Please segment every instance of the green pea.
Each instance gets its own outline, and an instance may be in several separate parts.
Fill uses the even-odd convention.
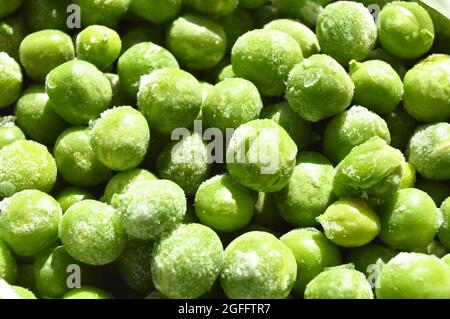
[[[419,121],[427,123],[445,121],[450,119],[450,87],[449,83],[450,71],[450,55],[439,54],[430,56],[420,62],[407,72],[404,79],[404,105],[407,112],[414,118]]]
[[[26,0],[23,8],[28,25],[32,31],[38,31],[48,29],[54,29],[63,30],[67,29],[67,19],[68,17],[67,8],[71,2],[67,0]]]
[[[343,265],[341,266],[337,266],[326,269],[312,280],[306,287],[305,294],[305,299],[374,299],[371,288],[364,275],[364,274],[354,269],[352,265]]]
[[[450,197],[448,197],[442,204],[440,208],[440,210],[443,216],[443,223],[440,228],[438,233],[440,241],[445,248],[449,250],[450,250]]]
[[[379,60],[383,61],[387,63],[397,72],[402,80],[406,72],[406,68],[405,63],[403,60],[396,57],[390,54],[383,49],[381,48],[376,48],[370,52],[367,57],[366,60]],[[369,1],[374,1],[372,0],[366,0]]]
[[[49,103],[49,98],[45,90],[44,86],[38,85],[32,85],[25,90],[20,98],[17,102],[15,109],[16,123],[24,132],[29,138],[46,145],[52,145],[63,131],[68,127],[68,123],[63,120],[54,110]]]
[[[254,29],[254,24],[253,19],[250,13],[246,10],[241,8],[237,8],[236,10],[220,19],[220,22],[225,32],[227,41],[227,51],[230,51],[238,38],[245,33]]]
[[[54,147],[54,154],[59,173],[72,185],[82,187],[98,185],[108,180],[111,175],[111,171],[96,158],[95,153],[90,143],[89,130],[83,127],[72,127],[62,133],[57,140]]]
[[[122,40],[122,53],[127,51],[128,49],[137,44],[144,42],[151,42],[158,45],[164,45],[165,40],[164,38],[165,36],[162,28],[154,27],[156,26],[150,27],[145,26],[139,27],[139,26],[131,29],[123,35]]]
[[[220,282],[223,289],[228,298],[237,299],[282,299],[287,297],[291,290],[295,282],[297,274],[297,268],[295,256],[289,248],[281,241],[274,236],[266,232],[256,231],[251,231],[240,236],[231,242],[226,249],[224,255],[224,266],[220,278]]]
[[[418,122],[407,113],[403,107],[399,107],[391,113],[383,117],[384,118],[388,126],[391,138],[391,143],[389,144],[393,147],[403,151],[407,149],[406,148],[410,139],[418,125]]]
[[[315,228],[302,228],[293,230],[282,236],[280,240],[292,250],[296,259],[297,267],[297,278],[292,291],[297,297],[303,297],[304,292],[307,284],[323,271],[327,268],[339,265],[342,263],[342,258],[338,247],[328,240],[324,234]]]
[[[106,204],[92,200],[85,200],[75,204],[68,209],[62,218],[59,230],[59,237],[65,249],[73,258],[89,265],[104,265],[112,262],[118,258],[122,252],[126,241],[126,236],[120,218],[119,212],[110,206]]]
[[[208,0],[189,0],[185,1],[188,6],[201,13],[206,15],[215,16],[223,16],[228,14],[235,10],[238,5],[239,1],[237,0],[216,0],[212,2]]]
[[[17,286],[12,286],[12,287],[17,295],[23,299],[37,299],[33,292],[25,288]]]
[[[215,232],[208,227],[198,224],[181,225],[181,226],[157,243],[154,249],[151,265],[152,275],[156,289],[169,298],[197,298],[210,290],[221,272],[223,264],[223,248],[219,238]]]
[[[326,6],[334,1],[331,0],[309,0],[305,1],[289,0],[273,0],[273,5],[280,10],[281,15],[287,16],[305,21],[310,27],[314,26],[320,14]]]
[[[183,0],[167,0],[163,1],[157,0],[131,0],[130,5],[130,11],[139,16],[152,23],[159,24],[163,24],[168,22],[172,20],[178,16],[182,8]]]
[[[10,0],[8,1],[2,1],[2,3],[0,5],[0,18],[2,18],[12,13],[16,10],[22,5],[23,1],[24,0]]]
[[[365,274],[369,278],[374,272],[376,266],[380,266],[385,264],[391,260],[397,253],[394,249],[380,244],[374,243],[369,243],[369,244],[359,247],[350,250],[346,257],[346,262],[354,264],[355,269]]]
[[[377,30],[373,18],[365,6],[359,3],[347,1],[338,1],[327,6],[320,14],[317,21],[316,32],[319,43],[323,53],[327,54],[334,58],[342,65],[346,68],[351,60],[363,61],[374,47],[377,39]]]
[[[46,192],[50,192],[56,182],[57,170],[55,160],[49,152],[46,147],[36,142],[23,140],[18,140],[0,149],[0,198],[10,196],[25,189],[34,189]]]
[[[371,138],[377,136],[390,143],[390,135],[388,127],[385,121],[378,115],[361,106],[353,106],[352,108],[336,116],[327,124],[323,140],[323,146],[325,154],[336,164],[343,160],[351,151],[354,147],[362,144]]]
[[[293,110],[301,117],[306,120],[314,122],[333,116],[342,112],[351,104],[354,90],[354,85],[346,71],[332,58],[326,55],[314,55],[294,67],[289,75],[287,83],[286,98]]]
[[[405,162],[404,167],[404,173],[402,177],[401,181],[399,185],[399,189],[408,188],[412,188],[415,186],[416,178],[416,170],[413,165],[407,162]]]
[[[68,187],[60,191],[55,198],[58,202],[62,208],[62,212],[65,213],[69,208],[75,204],[84,200],[90,199],[94,199],[94,196],[87,191],[81,188],[75,187]]]
[[[2,214],[0,214],[0,237],[17,255],[24,256],[33,256],[47,248],[57,240],[58,234],[58,226],[61,220],[61,209],[57,201],[50,196],[38,190],[25,190],[15,194],[11,197],[3,200],[2,205]]]
[[[287,185],[295,167],[295,159],[297,152],[297,147],[286,131],[273,120],[254,120],[240,126],[234,133],[229,143],[226,156],[227,162],[227,168],[231,176],[239,183],[248,188],[261,192],[275,192],[279,191]]]
[[[131,105],[135,104],[135,102],[133,98],[126,92],[122,85],[119,77],[117,74],[109,73],[105,73],[105,75],[109,81],[111,86],[112,92],[112,98],[110,103],[110,107],[115,107],[127,105]]]
[[[450,157],[448,156],[449,152],[450,134],[450,123],[437,123],[421,126],[418,128],[411,138],[407,151],[408,157],[408,161],[415,167],[422,177],[433,180],[446,180],[450,178]]]
[[[18,270],[16,261],[15,257],[12,252],[4,242],[0,239],[0,278],[11,284],[15,282],[18,276]]]
[[[199,113],[202,103],[201,86],[194,76],[184,71],[178,69],[168,68],[155,71],[142,78],[138,96],[138,103],[139,109],[144,115],[149,123],[149,126],[158,133],[164,135],[169,135],[177,128],[185,128],[191,125]]]
[[[98,25],[91,25],[83,30],[77,35],[76,42],[76,53],[78,58],[94,64],[99,69],[104,70],[110,67],[116,60],[119,56],[121,51],[121,40],[116,31],[106,27]]]
[[[295,65],[303,60],[301,49],[297,42],[291,37],[285,33],[280,31],[266,30],[254,30],[244,34],[237,40],[232,49],[231,57],[233,69],[236,75],[250,81],[256,85],[262,95],[267,96],[281,96],[285,90],[287,79],[290,71]]]
[[[320,52],[320,48],[319,43],[316,36],[314,32],[306,26],[301,23],[294,20],[286,19],[277,19],[279,20],[274,20],[264,26],[264,29],[273,30],[278,30],[286,33],[296,40],[300,46],[303,54],[304,58],[308,58],[312,55],[316,54]]]
[[[383,267],[379,279],[379,287],[376,288],[376,294],[378,299],[446,299],[450,298],[450,268],[442,261],[438,257],[417,253],[400,253]]]
[[[17,126],[15,125],[13,117],[7,117],[0,118],[0,149],[4,146],[11,144],[16,141],[19,140],[24,140],[25,136],[21,129]]]
[[[196,70],[204,70],[215,66],[221,61],[225,54],[227,43],[226,35],[224,30],[218,22],[202,16],[191,14],[187,14],[180,17],[171,24],[167,32],[166,42],[169,49],[182,64],[189,69]]]
[[[12,16],[0,20],[0,50],[6,53],[12,57],[17,61],[19,61],[19,50],[20,44],[25,37],[28,33],[28,29],[22,16]]]
[[[220,72],[217,77],[217,83],[225,80],[228,79],[236,78],[236,75],[233,70],[232,65],[227,65],[227,66],[223,68]]]
[[[24,68],[27,75],[33,80],[37,82],[44,82],[48,73],[58,66],[66,62],[74,59],[75,53],[73,42],[70,36],[58,30],[43,30],[29,34],[22,42],[19,50],[21,63]]]
[[[386,201],[395,194],[399,186],[404,173],[403,169],[405,161],[401,152],[391,147],[382,139],[378,137],[373,137],[361,145],[354,147],[350,153],[342,160],[336,168],[336,174],[333,183],[333,192],[340,198],[345,198],[352,197],[367,200],[372,204],[379,205]]]
[[[103,198],[102,196],[102,200],[110,205],[114,194],[125,194],[129,188],[138,183],[142,181],[148,181],[157,179],[157,177],[148,171],[143,169],[134,169],[129,171],[117,173],[115,176],[110,179],[105,188]]]
[[[22,89],[23,81],[23,77],[21,69],[19,64],[12,58],[6,53],[0,51],[0,85],[2,88],[2,94],[0,97],[0,109],[7,107],[14,103],[19,97]]]
[[[70,291],[63,296],[63,299],[85,299],[83,300],[90,299],[112,299],[112,296],[108,293],[98,288],[88,286],[84,286],[84,287],[74,289]]]
[[[380,220],[376,213],[367,205],[362,201],[350,199],[341,199],[328,207],[323,215],[317,216],[317,221],[321,224],[328,239],[340,246],[345,247],[359,247],[369,243],[377,236],[380,231]]]
[[[130,4],[130,0],[98,0],[94,1],[90,0],[74,0],[73,3],[79,6],[81,10],[81,23],[85,26],[97,24],[106,26],[111,27],[115,26],[126,13],[128,11]]]
[[[182,222],[186,212],[187,207],[185,195],[182,189],[176,184],[168,180],[149,180],[135,183],[123,194],[117,194],[112,197],[112,205],[120,210],[123,226],[127,233],[134,238],[145,240],[153,240],[158,239],[166,233],[174,229]]]

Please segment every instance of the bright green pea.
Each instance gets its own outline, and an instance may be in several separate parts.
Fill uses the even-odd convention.
[[[5,52],[0,52],[0,87],[2,87],[2,93],[0,96],[0,109],[7,107],[14,103],[19,97],[22,89],[23,81],[23,77],[21,69],[19,64]]]
[[[186,4],[190,7],[199,12],[206,15],[215,16],[223,16],[228,14],[235,10],[238,5],[239,1],[237,0],[216,0],[212,2],[208,0],[185,0]]]
[[[381,48],[376,48],[369,53],[366,59],[367,60],[379,60],[383,61],[387,63],[397,72],[402,80],[406,72],[406,68],[405,63],[403,60],[393,56]],[[372,0],[366,0],[369,1],[374,1]]]
[[[4,242],[0,239],[0,278],[11,284],[15,282],[18,276],[18,270],[16,261],[15,257],[12,252]]]
[[[440,241],[445,248],[449,250],[450,250],[450,197],[448,197],[442,204],[440,208],[440,210],[443,216],[443,223],[440,228],[438,233]]]
[[[84,286],[84,287],[74,289],[70,291],[63,296],[63,299],[84,299],[82,300],[91,299],[112,299],[112,296],[108,293],[98,288],[88,286]]]
[[[178,16],[182,8],[183,0],[163,0],[165,1],[157,0],[131,0],[130,5],[130,11],[137,15],[147,20],[152,23],[159,24],[163,24],[168,22],[172,20]]]
[[[62,212],[65,213],[69,208],[75,204],[84,200],[90,199],[94,199],[94,196],[87,191],[83,189],[76,187],[68,187],[59,192],[55,198],[58,202],[62,208]]]
[[[18,286],[12,286],[17,295],[23,299],[37,299],[33,292],[25,288]]]
[[[236,75],[233,70],[232,65],[227,65],[221,70],[217,77],[217,81],[215,82],[221,82],[227,79],[236,78]]]
[[[402,177],[401,181],[399,185],[399,189],[408,188],[412,188],[415,186],[416,178],[416,170],[413,165],[407,162],[405,162],[404,169],[404,173]]]
[[[4,118],[0,118],[0,149],[4,146],[8,145],[18,140],[22,140],[26,139],[24,134],[20,128],[14,124],[14,119],[11,117],[2,117]]]
[[[46,29],[54,29],[63,30],[67,29],[67,21],[68,17],[67,8],[71,2],[67,0],[26,0],[23,10],[24,10],[28,26],[29,26],[32,31],[38,31]]]
[[[73,3],[80,6],[81,12],[81,22],[84,26],[95,25],[104,25],[110,27],[115,26],[126,13],[128,11],[130,4],[130,0],[98,0],[94,1],[90,0],[74,0]]]

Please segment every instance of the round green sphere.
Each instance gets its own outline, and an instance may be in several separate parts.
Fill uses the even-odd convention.
[[[99,299],[112,299],[111,295],[105,291],[95,287],[85,286],[83,287],[74,289],[65,294],[62,299],[79,299],[83,300],[94,299],[94,300]]]
[[[202,92],[200,84],[194,76],[187,72],[182,70],[171,68],[157,70],[142,78],[138,96],[138,103],[139,109],[146,118],[151,129],[162,135],[171,135],[174,130],[178,128],[185,128],[190,127],[199,113],[202,105]]]
[[[65,188],[56,195],[55,199],[57,200],[61,207],[63,213],[65,213],[69,208],[75,204],[84,200],[90,199],[94,199],[94,196],[87,191],[81,188],[75,187],[68,187],[66,188]]]
[[[0,5],[0,18],[2,18],[12,13],[16,10],[22,5],[23,1],[24,0],[10,0],[8,1],[2,1],[2,3]]]
[[[237,76],[248,80],[255,84],[262,96],[281,96],[284,92],[286,87],[286,83],[289,73],[294,66],[303,60],[302,52],[298,43],[286,33],[275,30],[254,30],[244,34],[237,40],[232,49],[231,58],[233,69]]]
[[[223,68],[220,72],[217,77],[217,83],[225,80],[228,79],[236,78],[236,74],[234,72],[232,68],[232,65],[227,65],[227,66]]]
[[[418,128],[411,138],[407,152],[408,156],[408,160],[424,178],[438,181],[450,179],[450,147],[448,147],[450,140],[450,123],[440,123],[425,125]]]
[[[82,25],[86,26],[91,25],[104,25],[110,27],[116,26],[120,20],[127,12],[129,8],[130,4],[130,0],[98,0],[94,1],[90,0],[74,0],[73,3],[79,6],[81,15],[81,21]]]
[[[297,266],[295,257],[292,251],[281,241],[274,236],[266,232],[256,231],[251,231],[240,236],[231,242],[226,249],[224,255],[224,266],[220,278],[220,282],[223,289],[228,298],[235,299],[282,299],[288,296],[295,282],[297,275]]]
[[[230,174],[237,182],[250,189],[266,193],[279,191],[287,185],[295,167],[295,160],[297,153],[297,147],[286,131],[274,121],[265,119],[266,120],[254,120],[242,125],[234,132],[228,146],[226,154],[227,168]]]
[[[354,147],[362,144],[371,138],[377,136],[390,143],[390,133],[386,122],[378,115],[361,106],[353,106],[352,108],[336,116],[327,124],[323,139],[323,148],[326,155],[332,162],[337,164],[345,158],[351,151]]]
[[[152,275],[155,287],[165,296],[172,298],[197,298],[210,290],[221,272],[223,264],[223,248],[219,238],[215,232],[208,227],[198,224],[190,224],[186,225],[182,225],[158,242],[154,249],[151,265]]]
[[[215,66],[221,61],[225,54],[227,46],[227,40],[225,32],[221,25],[214,20],[199,15],[187,14],[180,17],[172,23],[167,32],[166,42],[169,49],[182,64],[189,69],[196,70],[204,70]],[[208,2],[208,7],[212,6],[212,2]]]
[[[399,189],[408,188],[412,188],[415,186],[416,180],[416,170],[413,165],[407,162],[405,162],[404,169],[404,173],[401,181],[399,187]]]
[[[54,150],[54,154],[59,173],[72,185],[81,187],[94,186],[98,185],[108,180],[111,175],[111,171],[96,158],[95,153],[91,145],[89,135],[89,129],[82,127],[72,127],[62,133],[55,143]]]
[[[57,167],[54,159],[45,146],[32,141],[22,140],[18,140],[0,149],[0,198],[10,196],[17,192],[27,189],[34,189],[46,192],[50,192],[56,182],[57,172]]]
[[[122,252],[126,242],[126,234],[122,225],[119,212],[110,206],[106,204],[93,200],[85,200],[75,204],[69,208],[63,216],[59,230],[59,237],[66,251],[75,259],[90,265],[103,265],[111,263],[119,257]]]
[[[443,222],[441,226],[440,227],[438,235],[439,235],[439,239],[443,246],[448,250],[450,250],[450,197],[448,197],[442,204],[440,208],[443,218]]]
[[[23,140],[25,139],[25,135],[21,129],[17,126],[15,125],[14,120],[12,117],[2,117],[4,118],[0,118],[0,149],[5,146],[11,144],[16,141],[19,140]]]
[[[18,276],[18,270],[15,256],[6,244],[0,239],[0,278],[11,284],[15,282]]]
[[[63,64],[53,69],[48,75],[46,81],[46,89],[51,107],[64,119],[72,125],[86,125],[89,121],[98,117],[102,112],[108,108],[112,98],[112,91],[110,83],[106,76],[102,73],[91,63],[79,60],[74,60]]]
[[[239,0],[216,0],[212,2],[208,0],[185,0],[186,4],[191,8],[203,14],[211,16],[223,16],[229,14],[235,10],[239,4]]]
[[[69,0],[26,0],[23,8],[28,25],[32,31],[38,31],[48,29],[66,30],[67,26],[67,22],[69,13],[66,12],[70,2]]]
[[[342,112],[351,104],[354,91],[354,85],[351,79],[342,66],[337,63],[334,59],[327,55],[314,55],[295,66],[290,73],[287,82],[286,98],[293,110],[301,117],[306,120],[314,122],[333,116]]]
[[[23,81],[23,77],[20,65],[11,57],[5,52],[0,52],[0,85],[2,88],[2,93],[0,96],[0,109],[7,107],[14,103],[19,97],[22,89]]]
[[[28,34],[28,30],[25,21],[22,16],[12,16],[0,20],[0,50],[6,53],[12,57],[17,61],[19,61],[19,48],[22,41],[26,36]]]
[[[61,209],[57,201],[49,195],[37,190],[24,190],[2,201],[2,212],[0,215],[0,237],[17,255],[24,256],[33,256],[47,248],[57,240],[58,236],[58,228],[62,214]]]
[[[170,21],[178,16],[182,8],[183,0],[165,0],[163,1],[159,0],[131,0],[130,5],[130,11],[140,17],[152,23],[157,24],[162,24],[166,23]]]
[[[346,262],[354,264],[355,269],[363,273],[368,277],[373,274],[376,266],[385,264],[388,262],[397,254],[395,250],[389,247],[379,244],[374,243],[370,243],[370,244],[355,248],[349,251],[346,257]]]
[[[397,72],[401,79],[402,78],[403,78],[406,72],[406,70],[405,61],[392,55],[384,50],[383,48],[377,48],[373,50],[372,50],[367,57],[366,60],[379,60],[383,61],[387,63]],[[369,0],[367,1],[371,1],[373,0]]]

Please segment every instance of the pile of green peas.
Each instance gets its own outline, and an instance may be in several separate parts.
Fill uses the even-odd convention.
[[[365,6],[371,1],[295,0],[9,0],[0,2],[0,282],[0,297],[86,299],[135,298],[293,298],[317,299],[450,298],[450,12],[442,12],[419,1],[375,1],[382,9],[375,18]],[[68,23],[69,19],[80,19],[80,28]],[[79,11],[68,13],[68,4],[75,4]],[[205,132],[195,129],[200,121]],[[221,133],[213,142],[212,132]],[[223,161],[214,160],[221,153]]]

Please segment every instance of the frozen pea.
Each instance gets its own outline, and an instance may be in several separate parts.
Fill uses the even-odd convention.
[[[81,187],[98,185],[108,180],[111,175],[111,171],[105,166],[99,162],[90,143],[89,134],[89,129],[82,127],[72,127],[62,133],[57,140],[54,147],[54,154],[59,173],[72,185]]]
[[[91,299],[112,299],[112,296],[107,292],[101,289],[95,287],[85,286],[80,288],[76,288],[70,291],[63,296],[63,299],[80,299],[84,300]]]
[[[404,173],[403,170],[405,160],[401,152],[391,147],[382,139],[378,137],[373,137],[364,143],[354,148],[339,164],[336,168],[336,174],[333,183],[333,192],[340,198],[346,198],[350,197],[368,200],[370,204],[379,205],[386,201],[395,194],[399,186]]]
[[[19,61],[19,50],[20,44],[25,37],[28,33],[28,29],[22,16],[12,16],[0,20],[0,50],[6,53],[12,57],[17,61]]]
[[[158,45],[163,45],[165,41],[164,29],[153,26],[139,26],[131,29],[123,35],[122,40],[122,52],[126,52],[131,47],[142,42],[152,42]]]
[[[50,196],[38,190],[25,190],[1,201],[2,211],[0,215],[0,237],[17,255],[24,256],[33,256],[47,248],[58,239],[58,226],[61,220],[61,209],[57,201]]]
[[[170,135],[176,129],[190,127],[199,113],[202,106],[202,97],[201,86],[194,76],[182,70],[166,68],[166,69],[157,70],[142,78],[138,95],[138,103],[139,109],[147,119],[150,127],[158,133],[164,135]]]
[[[433,240],[436,235],[440,225],[440,216],[435,204],[431,198],[425,192],[412,188],[406,188],[400,190],[382,206],[378,210],[381,221],[381,230],[379,236],[383,242],[393,248],[409,251],[415,251],[426,248]]]
[[[163,0],[165,1],[157,0],[131,0],[130,5],[130,11],[140,17],[152,23],[159,24],[166,23],[177,17],[182,8],[183,0]]]
[[[23,299],[37,299],[33,292],[23,287],[17,286],[12,286],[12,287],[17,295]]]
[[[0,5],[0,18],[2,18],[12,13],[16,10],[22,5],[23,1],[24,0],[9,0],[7,1],[2,1],[2,3]]]
[[[263,105],[258,89],[249,81],[237,77],[232,79],[227,79],[216,84],[207,96],[202,107],[202,117],[204,122],[210,127],[220,128],[224,133],[227,128],[236,128],[250,121],[258,118]]]
[[[253,194],[248,190],[234,181],[228,173],[223,175],[218,175],[202,183],[195,196],[195,210],[198,217],[202,223],[217,231],[228,232],[236,231],[244,227],[249,223],[253,216],[254,204]]]
[[[326,237],[336,244],[343,247],[359,247],[368,244],[377,236],[380,231],[380,219],[373,209],[361,201],[350,199],[342,199],[330,205],[326,210],[325,213],[317,217],[317,221],[321,224],[324,230]]]
[[[103,265],[111,263],[119,257],[125,245],[126,239],[126,235],[120,219],[120,213],[109,205],[93,200],[85,200],[75,204],[69,208],[63,216],[59,230],[59,237],[65,249],[73,258],[89,265]]]
[[[320,14],[323,10],[329,3],[333,2],[333,0],[309,0],[305,1],[291,0],[273,0],[273,5],[278,8],[280,12],[283,16],[287,16],[305,21],[310,27],[314,26]]]
[[[220,22],[225,32],[227,40],[227,50],[230,51],[236,41],[240,36],[253,29],[254,29],[254,25],[253,18],[247,10],[240,8],[238,8],[232,12],[232,13],[221,18]]]
[[[317,36],[322,52],[329,55],[335,59],[346,68],[351,60],[363,61],[374,47],[377,39],[377,29],[372,16],[364,5],[355,2],[347,1],[339,1],[327,6],[320,14],[318,18],[316,29]]]
[[[110,67],[116,60],[119,56],[121,51],[121,40],[117,32],[107,27],[98,25],[91,25],[80,32],[76,38],[76,52],[78,59],[80,59],[91,63],[101,70],[104,70]]]
[[[148,181],[158,179],[155,175],[146,170],[137,168],[129,171],[117,173],[115,176],[110,179],[105,188],[104,193],[102,200],[110,205],[114,194],[122,194],[126,193],[129,188],[133,185],[138,183],[142,181]]]
[[[239,3],[239,5],[245,8],[250,9],[254,9],[259,7],[263,5],[268,1],[266,0],[240,0]]]
[[[446,180],[450,178],[450,159],[449,152],[450,150],[448,146],[450,142],[450,123],[440,123],[425,125],[418,128],[411,138],[407,152],[408,156],[408,160],[424,178],[438,181],[442,180]]]
[[[253,16],[256,28],[261,28],[266,24],[273,20],[280,18],[281,14],[278,8],[273,5],[269,3],[262,6],[256,8],[253,12]]]
[[[416,188],[421,190],[427,193],[434,201],[437,207],[440,207],[444,200],[450,196],[450,185],[448,185],[443,181],[437,181],[420,178],[415,185]]]
[[[450,299],[450,268],[442,261],[438,257],[417,253],[400,253],[386,264],[382,269],[379,279],[379,285],[376,289],[376,295],[378,299]]]
[[[16,261],[15,257],[12,252],[6,244],[0,239],[0,278],[11,284],[15,282],[18,276],[18,270]]]
[[[69,271],[69,266],[74,265],[80,267],[81,282],[85,282],[86,273],[90,270],[69,255],[63,246],[60,246],[46,253],[43,254],[36,259],[33,265],[37,291],[41,297],[48,298],[60,298],[69,291],[68,282],[68,278],[71,273]]]
[[[371,243],[357,248],[351,249],[348,253],[346,257],[346,262],[354,264],[355,269],[363,273],[368,277],[374,273],[375,267],[380,267],[390,261],[397,253],[394,249],[380,244],[375,243]]]
[[[175,56],[179,60],[181,64],[190,69],[195,70],[204,70],[215,66],[221,61],[225,54],[227,44],[227,40],[225,32],[221,25],[217,22],[208,18],[199,15],[187,14],[180,17],[172,23],[167,32],[167,36],[166,41],[169,49]]]
[[[137,183],[135,183],[123,194],[114,195],[112,199],[112,205],[120,210],[123,225],[128,235],[141,240],[150,240],[159,239],[163,234],[171,231],[181,224],[185,215],[187,207],[185,195],[182,189],[176,184],[168,180],[147,180]]]
[[[36,142],[24,140],[18,140],[0,149],[0,198],[10,196],[17,192],[27,189],[34,189],[46,192],[50,192],[56,182],[57,170],[55,160],[49,152],[46,147]]]
[[[243,234],[231,242],[226,249],[224,255],[224,267],[221,274],[220,281],[222,287],[228,298],[235,299],[282,299],[288,296],[295,282],[297,274],[297,266],[295,257],[291,250],[281,241],[274,236],[266,232],[257,231],[254,231]]]
[[[8,117],[0,117],[0,149],[5,146],[11,144],[16,141],[19,140],[24,140],[25,136],[23,132],[19,127],[15,125],[13,117],[6,116]]]
[[[384,116],[384,118],[388,126],[391,138],[391,141],[390,145],[395,148],[399,149],[403,151],[407,149],[406,148],[410,139],[418,125],[418,122],[407,113],[403,107],[399,107],[388,115]]]
[[[110,107],[115,107],[127,105],[131,105],[135,104],[135,103],[134,99],[130,97],[121,84],[120,78],[117,74],[109,73],[105,73],[105,75],[109,81],[111,86],[112,92],[112,98],[110,103]]]
[[[53,144],[61,133],[68,127],[68,123],[63,120],[54,110],[50,105],[48,96],[43,85],[32,85],[25,90],[20,98],[17,102],[15,109],[16,123],[24,132],[29,138],[46,145],[53,145]]]
[[[335,171],[331,163],[324,157],[320,154],[313,152],[301,152],[297,158],[297,165],[286,187],[274,194],[275,203],[283,219],[293,225],[303,227],[317,225],[316,218],[323,213],[332,202],[334,198],[332,190]]]
[[[0,87],[2,87],[2,93],[0,96],[0,109],[7,107],[14,103],[19,97],[22,89],[23,81],[23,77],[22,72],[20,66],[14,59],[4,52],[0,52]]]
[[[185,0],[186,4],[193,9],[203,14],[213,16],[223,16],[228,14],[235,10],[238,5],[239,1],[237,0],[216,0],[212,2],[208,0]]]
[[[194,196],[201,183],[205,181],[209,175],[212,167],[210,156],[207,148],[201,136],[197,133],[193,133],[183,137],[180,141],[173,141],[166,145],[159,155],[156,164],[156,172],[160,178],[168,179],[178,184],[188,196]]]
[[[236,75],[233,70],[232,65],[227,65],[227,66],[223,68],[220,72],[217,77],[217,82],[219,82],[223,81],[227,79],[236,78]]]
[[[295,65],[303,60],[301,49],[297,42],[291,37],[284,32],[273,30],[254,30],[244,34],[237,40],[232,49],[231,57],[233,69],[236,75],[250,81],[256,85],[263,96],[281,96],[285,90],[286,85],[285,83],[291,70]]]
[[[355,146],[361,145],[372,137],[377,136],[390,143],[390,133],[386,122],[378,115],[361,106],[353,106],[352,108],[336,116],[327,124],[323,139],[323,148],[326,155],[331,161],[337,164],[345,158]]]
[[[130,0],[98,0],[94,1],[90,0],[74,0],[73,3],[79,6],[81,10],[81,23],[85,26],[97,24],[112,27],[116,25],[120,20],[127,12],[129,8],[130,4]]]
[[[189,224],[187,225],[182,225],[160,241],[155,246],[151,263],[152,275],[155,287],[165,296],[172,298],[197,298],[209,291],[212,287],[222,269],[223,263],[223,248],[219,238],[215,232],[208,227],[198,224]]]
[[[90,199],[94,199],[94,196],[87,191],[81,188],[75,187],[68,187],[60,191],[55,198],[57,200],[61,207],[63,213],[65,213],[69,208],[75,204],[84,200]]]
[[[95,121],[89,133],[90,143],[97,159],[104,165],[112,170],[121,171],[126,171],[137,167],[143,160],[148,150],[150,139],[150,131],[145,117],[138,111],[129,106],[123,106],[108,110],[101,114],[100,118]]]
[[[263,227],[267,227],[276,231],[286,228],[286,223],[282,218],[276,206],[273,194],[267,193],[258,192],[258,194],[254,208],[253,218],[252,219],[251,224],[261,225]]]
[[[366,58],[366,60],[379,60],[383,61],[387,63],[397,72],[401,79],[402,78],[403,78],[406,72],[406,68],[405,63],[403,60],[396,57],[390,54],[383,49],[381,48],[376,48],[370,52]],[[367,0],[370,1],[374,1],[372,0]]]
[[[63,30],[67,29],[67,22],[68,16],[67,9],[70,3],[68,0],[26,0],[23,8],[28,25],[32,31],[37,31],[47,29],[54,29]]]
[[[51,107],[64,119],[71,124],[76,125],[83,125],[96,118],[109,106],[112,98],[112,90],[108,79],[93,64],[79,60],[74,60],[63,64],[53,69],[48,75],[46,81],[46,89]]]
[[[439,54],[430,56],[420,62],[407,72],[404,78],[404,105],[407,112],[414,118],[419,121],[429,123],[450,120],[450,55]]]
[[[402,1],[395,1],[384,6],[379,14],[377,22],[378,32],[378,38],[383,48],[394,56],[405,59],[415,59],[426,53],[431,48],[435,36],[433,23],[427,11],[417,3]]]
[[[414,166],[407,162],[405,162],[404,167],[404,173],[402,177],[401,181],[399,185],[399,189],[408,188],[413,188],[415,184],[416,180],[416,171],[414,167]]]
[[[441,213],[443,217],[443,223],[440,228],[438,233],[440,241],[445,248],[449,250],[450,250],[450,197],[448,197],[442,204],[440,208]]]
[[[342,258],[338,247],[328,240],[324,234],[315,228],[302,228],[293,230],[282,236],[280,240],[290,248],[296,258],[297,268],[297,278],[292,291],[297,297],[303,297],[304,292],[307,284],[318,275],[326,268],[336,266],[342,264]]]
[[[134,290],[140,292],[147,292],[152,288],[153,284],[151,272],[151,258],[154,244],[151,242],[133,239],[128,239],[127,243],[122,253],[116,262],[118,269],[128,286]]]
[[[319,43],[316,36],[314,32],[306,26],[299,22],[294,20],[286,19],[277,19],[279,20],[274,20],[264,26],[264,29],[281,31],[286,33],[296,40],[300,46],[304,57],[308,58],[312,55],[316,54],[320,52],[320,48]]]
[[[333,116],[342,112],[351,104],[354,92],[354,85],[351,79],[342,66],[337,63],[334,59],[326,55],[314,55],[295,66],[290,73],[287,83],[286,98],[294,111],[301,117],[306,120],[314,122]]]
[[[329,268],[324,271],[317,276],[306,286],[305,295],[305,299],[374,299],[371,288],[364,275],[364,274],[354,269],[353,266],[347,265],[342,265]]]
[[[262,192],[275,192],[279,191],[287,185],[295,167],[295,158],[297,154],[297,147],[286,131],[274,121],[265,119],[266,120],[254,120],[240,126],[234,133],[229,143],[226,155],[227,164],[227,168],[230,174],[237,182],[250,189]]]
[[[366,107],[370,110],[381,115],[391,113],[401,101],[403,94],[403,83],[396,71],[387,63],[379,60],[368,61],[361,63],[352,60],[350,64],[350,77],[355,85],[354,102]]]
[[[44,82],[48,73],[58,66],[66,62],[74,59],[75,53],[73,42],[69,35],[58,30],[53,30],[49,29],[32,33],[25,37],[20,46],[20,61],[25,70],[26,74],[33,80],[37,82]]]
[[[287,102],[282,102],[264,107],[261,112],[261,118],[265,118],[273,120],[285,129],[286,131],[295,142],[299,150],[303,150],[307,148],[311,141],[312,129],[311,123],[304,120],[295,113]]]
[[[139,90],[140,81],[142,76],[150,73],[155,70],[165,68],[178,68],[178,64],[174,56],[167,50],[157,45],[150,42],[143,42],[133,46],[120,56],[118,63],[118,74],[120,78],[121,84],[126,91],[133,97],[135,98]]]

